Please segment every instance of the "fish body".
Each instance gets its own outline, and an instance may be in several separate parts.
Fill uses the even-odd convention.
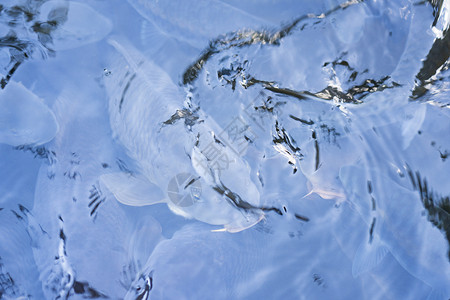
[[[0,90],[0,142],[14,146],[29,145],[38,145],[43,144],[52,140],[58,131],[58,123],[53,112],[45,105],[42,99],[25,87],[22,83],[11,81],[4,89]]]
[[[269,22],[263,19],[257,17],[247,12],[220,0],[212,0],[214,1],[202,0],[193,2],[177,1],[162,1],[131,0],[127,1],[135,8],[137,12],[154,26],[155,30],[166,36],[185,42],[196,48],[207,46],[208,42],[218,36],[234,31],[245,29],[255,29],[268,24]],[[215,23],[211,27],[211,22]]]
[[[73,1],[52,0],[45,3],[41,6],[39,24],[45,24],[48,22],[56,21],[57,26],[48,32],[38,27],[34,29],[42,41],[48,41],[47,46],[53,50],[59,51],[71,49],[79,47],[99,41],[109,34],[112,29],[112,22],[107,18],[96,11],[88,5]]]
[[[127,264],[127,254],[124,246],[127,242],[132,224],[137,218],[129,219],[112,196],[107,197],[107,190],[102,189],[98,181],[99,176],[117,167],[113,141],[109,134],[108,117],[103,98],[91,97],[97,90],[99,95],[103,92],[94,82],[82,81],[83,91],[76,85],[65,83],[52,108],[60,125],[60,130],[54,139],[43,148],[46,160],[41,166],[37,177],[32,213],[38,223],[35,246],[33,250],[34,261],[39,271],[39,281],[46,299],[64,299],[69,296],[91,298],[93,292],[112,298],[122,298],[124,291],[122,286],[116,283],[122,279],[123,266]],[[106,256],[99,246],[111,249]],[[109,276],[103,276],[95,270],[101,270]]]
[[[165,72],[125,42],[109,41],[121,55],[113,58],[110,76],[105,81],[109,102],[110,123],[114,135],[127,150],[129,154],[139,165],[140,174],[107,174],[101,179],[119,201],[126,204],[138,206],[166,202],[172,211],[187,218],[193,218],[214,225],[224,225],[228,231],[240,231],[258,222],[263,216],[258,207],[260,193],[250,178],[248,166],[241,157],[216,136],[223,131],[214,121],[203,114],[200,109],[192,110],[183,106],[183,102],[186,98]]]
[[[423,209],[417,193],[398,184],[376,171],[355,166],[346,166],[341,169],[339,176],[345,188],[347,197],[355,211],[359,214],[367,225],[369,230],[367,238],[363,240],[354,257],[353,266],[353,275],[358,276],[363,273],[382,263],[385,255],[390,252],[401,266],[411,274],[433,288],[428,299],[442,295],[447,299],[450,295],[448,284],[450,280],[450,264],[446,255],[446,243],[442,234],[427,219],[422,213]]]

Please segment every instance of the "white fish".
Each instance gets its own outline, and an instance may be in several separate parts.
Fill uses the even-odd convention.
[[[83,85],[83,90],[79,91],[78,86],[65,84],[53,107],[60,124],[60,130],[54,140],[46,146],[54,155],[50,164],[43,164],[39,172],[36,185],[33,214],[46,233],[37,243],[38,247],[33,248],[34,259],[40,273],[40,283],[47,299],[64,298],[78,290],[78,297],[89,296],[88,288],[112,298],[122,298],[125,290],[118,282],[122,279],[121,274],[124,265],[127,265],[127,251],[124,247],[130,234],[130,228],[135,219],[129,219],[113,197],[107,197],[107,191],[101,189],[98,180],[99,176],[115,166],[116,155],[108,124],[108,118],[103,98],[91,96],[101,92],[95,81],[86,80],[77,82]],[[93,270],[101,270],[109,276],[100,276]],[[107,255],[98,245],[109,249]]]
[[[223,34],[242,29],[257,29],[265,25],[271,25],[268,21],[257,17],[247,12],[220,0],[201,0],[192,2],[178,1],[134,0],[128,0],[138,13],[152,24],[154,28],[153,31],[158,31],[164,35],[187,43],[196,48],[202,48],[208,45],[209,40],[213,39]],[[149,32],[149,25],[144,26],[144,32]]]
[[[390,252],[404,269],[433,288],[428,299],[447,299],[450,295],[450,265],[447,255],[447,244],[443,234],[421,213],[424,209],[417,193],[409,190],[397,184],[380,173],[373,170],[365,170],[360,167],[349,166],[341,169],[340,176],[346,190],[348,199],[368,226],[369,234],[361,244],[355,255],[353,265],[353,275],[357,276],[370,270],[382,262],[385,255]],[[367,189],[369,179],[371,187]],[[375,200],[372,204],[371,196]]]
[[[6,87],[0,91],[0,143],[5,143],[13,146],[26,145],[39,145],[48,142],[54,138],[58,130],[58,124],[53,113],[44,103],[39,97],[28,89],[21,83],[10,81]]]
[[[23,172],[24,166],[19,166],[20,163],[11,156],[8,157],[6,151],[0,151],[4,160],[9,159],[9,164],[2,164],[2,168],[8,167],[8,172],[6,176],[2,174],[1,178],[7,180],[7,185],[0,186],[1,195],[0,200],[0,291],[1,299],[18,299],[20,295],[32,294],[37,298],[43,298],[40,285],[38,270],[34,261],[32,247],[36,247],[36,241],[44,235],[42,231],[33,216],[23,204],[32,201],[32,188],[35,183],[35,173],[31,172],[30,167],[26,168],[27,173]],[[19,153],[23,161],[33,164],[32,160],[27,158],[23,153]],[[19,180],[17,175],[23,175]],[[17,173],[17,168],[21,170]],[[12,176],[14,180],[9,180]],[[14,167],[7,166],[12,164]]]
[[[109,34],[112,29],[112,22],[107,18],[96,11],[89,6],[80,2],[70,1],[53,0],[44,3],[41,7],[40,14],[43,22],[49,19],[61,18],[61,23],[56,30],[51,32],[52,43],[51,48],[56,51],[72,49],[99,41]]]
[[[131,46],[111,39],[110,43],[121,53],[112,62],[111,75],[104,79],[109,99],[110,121],[113,132],[139,166],[141,174],[111,173],[101,177],[102,181],[121,203],[137,206],[165,202],[173,212],[188,218],[194,218],[200,221],[215,225],[224,225],[226,230],[233,232],[240,231],[257,223],[263,218],[263,212],[258,209],[259,201],[259,192],[250,178],[249,166],[229,147],[225,146],[226,140],[218,141],[215,137],[223,131],[215,122],[198,111],[183,110],[184,95],[163,70],[147,60]],[[174,121],[182,114],[197,114],[200,120],[194,121],[189,129],[182,120]]]
[[[240,286],[244,291],[253,278],[257,283],[260,277],[254,278],[264,263],[264,257],[270,253],[263,250],[262,243],[256,238],[262,238],[263,234],[250,230],[232,236],[226,233],[212,233],[205,224],[190,224],[181,228],[169,239],[162,240],[154,249],[140,274],[124,298],[128,300],[135,299],[153,299],[199,299],[203,298],[226,299],[249,299],[241,296]]]

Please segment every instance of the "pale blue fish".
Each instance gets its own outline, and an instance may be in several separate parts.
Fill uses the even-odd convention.
[[[300,141],[299,145],[304,156],[300,163],[301,169],[309,181],[310,193],[316,193],[324,198],[342,201],[346,198],[342,184],[339,178],[340,169],[345,166],[371,162],[374,167],[396,174],[401,171],[403,164],[402,153],[416,136],[425,119],[426,111],[425,105],[411,103],[407,105],[398,104],[390,106],[394,114],[382,112],[381,108],[385,97],[379,97],[379,104],[369,103],[358,106],[348,105],[340,109],[324,109],[320,117],[321,121],[317,126],[304,126],[303,130],[292,128],[292,123],[287,129],[294,139]],[[300,115],[311,117],[315,114],[307,110],[308,105],[302,105],[307,108],[299,111]],[[371,109],[375,112],[372,116],[366,113]],[[311,130],[314,130],[316,138],[311,138]],[[319,106],[316,102],[313,107],[318,108]]]
[[[427,299],[447,299],[450,295],[450,265],[447,255],[447,243],[443,235],[427,218],[422,212],[424,208],[417,192],[409,190],[399,185],[383,175],[366,166],[367,170],[354,166],[349,166],[341,169],[340,176],[347,193],[348,199],[364,221],[366,222],[369,233],[363,241],[355,254],[353,264],[353,275],[357,276],[372,269],[382,262],[385,255],[390,252],[400,264],[404,268],[412,275],[426,283],[433,288]]]
[[[361,245],[361,241],[366,239],[370,228],[368,224],[363,220],[351,201],[345,201],[337,208],[332,223],[333,240],[336,240],[350,262],[349,269],[354,281],[362,288],[363,299],[426,299],[430,291],[430,287],[425,283],[408,273],[396,260],[391,254],[387,253],[378,266],[360,274],[356,278],[352,276],[352,262],[358,249]]]
[[[18,299],[22,295],[32,295],[37,298],[43,298],[39,277],[39,273],[34,260],[32,248],[37,246],[37,240],[45,234],[30,211],[33,202],[37,173],[42,161],[34,158],[32,153],[15,149],[7,145],[0,145],[0,178],[2,178],[0,186],[0,289],[1,299]]]
[[[268,225],[261,223],[251,229],[232,235],[225,233],[211,233],[204,224],[189,224],[177,232],[169,239],[158,244],[150,257],[139,281],[134,282],[142,293],[137,293],[137,288],[130,290],[127,299],[135,299],[141,294],[153,299],[195,299],[207,296],[216,299],[269,299],[296,298],[300,299],[330,298],[340,299],[361,298],[362,290],[358,284],[360,279],[353,279],[351,273],[351,261],[340,251],[339,246],[332,237],[329,230],[332,225],[330,216],[333,212],[333,202],[321,199],[306,203],[309,212],[316,216],[310,225],[300,226],[297,220],[292,220],[286,227],[286,220],[279,222],[280,218],[268,216]],[[284,288],[273,289],[276,285]]]
[[[354,142],[362,151],[363,157],[361,162],[389,175],[393,180],[398,175],[392,176],[390,174],[401,172],[404,161],[403,153],[411,144],[418,135],[419,130],[426,119],[428,107],[419,103],[410,103],[411,91],[415,84],[415,77],[423,62],[416,57],[425,57],[434,39],[424,28],[429,28],[427,22],[432,20],[428,10],[423,6],[406,5],[400,9],[397,3],[386,4],[386,3],[371,3],[369,8],[377,13],[385,5],[397,7],[388,13],[388,18],[404,18],[404,28],[407,32],[404,49],[395,67],[390,73],[390,77],[401,86],[385,90],[380,93],[369,94],[364,100],[365,104],[357,105],[345,105],[349,119],[348,130],[352,133]]]
[[[417,134],[425,119],[426,107],[420,104],[406,103],[409,91],[404,88],[396,92],[391,91],[378,97],[379,102],[371,102],[364,105],[370,106],[372,114],[362,106],[351,109],[351,124],[348,129],[353,135],[354,145],[358,148],[359,155],[353,164],[342,164],[338,174],[339,178],[345,189],[344,199],[349,200],[356,212],[360,214],[370,229],[360,246],[354,258],[353,273],[356,276],[375,267],[390,250],[385,244],[379,234],[387,214],[394,214],[401,209],[385,208],[386,201],[397,201],[395,200],[388,200],[400,185],[404,186],[401,180],[403,166],[405,162],[402,154]],[[398,102],[391,106],[388,111],[382,109],[391,94],[396,94],[399,98]],[[392,219],[410,219],[409,216],[393,216]],[[381,191],[380,181],[385,183]],[[378,189],[378,196],[372,191]],[[361,194],[365,188],[366,195]],[[420,201],[415,203],[420,206]]]
[[[148,33],[153,31],[164,36],[185,42],[196,48],[202,48],[207,46],[209,41],[223,34],[243,29],[257,29],[271,24],[267,20],[259,18],[224,1],[218,0],[209,1],[203,0],[193,2],[177,1],[135,0],[127,0],[136,10],[139,14],[153,25],[153,29],[149,29],[148,23],[144,28],[144,37],[148,39]]]
[[[305,89],[319,90],[327,85],[342,88],[350,84],[342,82],[344,78],[335,78],[335,82],[330,82],[329,78],[324,77],[323,63],[343,53],[334,53],[338,50],[346,49],[351,52],[345,58],[352,67],[362,71],[363,67],[370,67],[368,71],[374,75],[385,74],[393,71],[397,78],[403,76],[395,69],[407,44],[408,34],[415,35],[414,31],[410,29],[411,16],[409,3],[385,3],[358,4],[338,12],[333,16],[338,20],[343,19],[352,20],[353,14],[362,14],[368,23],[362,36],[359,26],[345,27],[347,31],[354,34],[353,42],[343,41],[336,47],[336,37],[331,34],[335,21],[325,22],[321,29],[305,30],[284,40],[280,47],[269,48],[257,52],[253,49],[239,49],[235,65],[246,60],[250,60],[242,73],[242,80],[255,74],[270,74],[275,77],[262,78],[258,75],[259,79],[272,80],[282,78],[281,84],[290,88],[300,86]],[[352,130],[350,124],[354,115],[362,114],[357,126],[361,125],[363,130],[368,127],[363,116],[372,113],[373,105],[365,104],[359,107],[338,103],[317,103],[319,99],[314,99],[305,104],[289,103],[282,106],[278,119],[287,131],[295,140],[305,156],[299,164],[311,181],[311,190],[315,190],[327,198],[342,198],[342,186],[337,178],[340,167],[357,161],[364,153],[365,144],[345,132]],[[383,97],[385,105],[392,97],[402,98],[401,105],[396,107],[402,115],[402,122],[396,114],[395,121],[401,123],[402,129],[403,148],[407,147],[416,134],[425,115],[426,108],[422,106],[414,107],[408,106],[402,107],[406,102],[409,95],[408,86],[398,91],[384,91],[387,95]],[[221,62],[236,49],[224,52],[222,57],[212,58],[205,67],[208,71],[204,75],[205,84],[200,89],[201,96],[218,94],[227,100],[230,96],[220,91],[220,85],[225,83],[217,83],[214,77],[209,75],[228,67]],[[320,120],[321,125],[327,126],[328,130],[335,130],[337,142],[326,142],[327,136],[326,130],[317,126],[309,126],[290,120],[290,111],[294,116],[302,118],[308,122]],[[382,40],[381,44],[389,49],[383,57],[374,54],[371,48],[363,45],[370,43],[373,39]],[[373,97],[367,97],[368,101],[379,102],[379,93],[374,93]],[[276,145],[278,152],[285,156],[286,150],[282,145]],[[324,30],[325,38],[317,39],[317,30]],[[379,22],[381,28],[373,29],[370,24]],[[393,37],[389,37],[389,29],[397,28]],[[317,140],[310,137],[314,127],[316,130]],[[294,47],[304,55],[292,55]],[[365,65],[367,56],[371,57],[370,65]],[[375,105],[377,110],[382,111],[384,105]],[[408,79],[412,79],[416,72],[410,72]],[[240,89],[239,94],[248,93],[248,90]],[[211,106],[220,107],[221,103],[211,103]],[[381,64],[379,60],[386,60],[390,62]],[[389,118],[382,122],[392,123]],[[295,73],[283,72],[288,69]],[[203,84],[199,80],[196,86]],[[416,25],[413,30],[420,30]],[[315,49],[326,49],[320,52]],[[312,43],[304,43],[305,39]],[[258,137],[257,144],[262,138]],[[402,38],[396,40],[397,35]],[[283,78],[284,74],[290,78]],[[298,130],[302,126],[306,129]],[[340,159],[335,159],[336,154]],[[296,123],[293,127],[290,123]],[[288,157],[291,163],[292,157]]]
[[[245,283],[250,283],[252,278],[258,270],[266,252],[262,250],[261,243],[255,238],[264,236],[252,229],[240,233],[231,235],[225,232],[219,233],[211,232],[206,224],[189,224],[177,231],[171,238],[161,241],[154,249],[141,273],[124,299],[172,299],[197,299],[207,297],[211,297],[215,299],[243,299],[242,295],[245,294]]]
[[[111,31],[113,26],[110,20],[86,4],[74,1],[51,0],[43,4],[40,9],[40,15],[41,21],[47,21],[47,19],[52,19],[56,17],[62,18],[61,25],[55,30],[51,32],[52,43],[50,47],[54,50],[58,51],[72,49],[96,42],[107,36]]]
[[[58,130],[58,123],[53,113],[38,96],[24,86],[22,83],[11,81],[4,89],[0,90],[0,143],[5,143],[13,146],[26,145],[38,145],[46,143],[53,139]]]
[[[122,143],[139,166],[141,174],[112,173],[102,176],[101,180],[121,203],[139,206],[165,202],[173,212],[188,218],[192,218],[214,225],[224,225],[226,230],[236,232],[252,226],[263,218],[263,212],[258,209],[259,201],[259,192],[250,177],[250,170],[244,160],[229,147],[225,146],[226,140],[219,142],[215,138],[222,130],[212,119],[206,116],[199,110],[191,110],[182,105],[186,97],[165,72],[144,57],[128,43],[111,40],[110,42],[121,55],[115,55],[111,62],[111,75],[104,79],[109,99],[110,122],[114,136]],[[170,185],[176,180],[181,190],[174,191]],[[189,115],[197,117],[192,120],[191,126],[186,126],[183,121],[189,123]],[[189,199],[189,203],[177,203],[183,199]],[[187,114],[186,121],[182,119],[183,114]]]
[[[450,186],[447,181],[450,175],[449,161],[450,147],[450,141],[447,137],[448,129],[450,125],[450,114],[448,114],[448,109],[435,106],[430,106],[423,103],[419,105],[427,106],[426,117],[424,122],[419,129],[419,133],[412,141],[410,145],[403,154],[404,160],[408,165],[411,172],[415,173],[417,171],[423,179],[426,179],[435,191],[442,196],[446,196],[450,194]],[[405,186],[410,187],[410,181]]]
[[[361,1],[353,1],[351,5],[343,9],[339,9],[324,17],[307,19],[297,26],[299,30],[295,30],[288,36],[283,39],[281,44],[276,47],[262,47],[261,55],[252,57],[251,66],[246,72],[257,79],[262,80],[274,81],[283,87],[295,90],[307,90],[313,92],[317,92],[328,86],[332,86],[344,91],[366,79],[379,79],[393,72],[408,45],[409,39],[416,33],[411,31],[412,13],[423,8],[412,8],[408,0],[395,2],[379,1],[375,4]],[[332,67],[330,62],[344,60],[349,66],[340,65]],[[339,7],[338,3],[334,3],[322,11],[327,12],[329,8]],[[356,80],[348,80],[353,71],[357,76]],[[358,18],[353,17],[358,14]]]
[[[285,110],[293,113],[282,116],[286,129],[295,141],[297,141],[303,155],[302,159],[299,163],[301,171],[306,177],[308,181],[309,194],[315,193],[326,199],[334,199],[338,201],[343,201],[343,189],[337,177],[340,168],[344,165],[351,164],[357,161],[361,157],[361,152],[357,143],[349,133],[349,125],[351,122],[349,114],[345,107],[338,108],[332,103],[310,101],[301,105],[294,103],[290,103],[286,106]],[[300,119],[309,124],[307,124],[297,121]]]
[[[49,164],[44,164],[39,171],[36,187],[33,214],[47,234],[38,240],[37,247],[33,248],[34,258],[40,272],[40,283],[47,299],[63,298],[71,296],[85,297],[89,296],[89,289],[95,290],[99,294],[114,298],[122,298],[127,289],[119,284],[123,280],[121,272],[129,265],[126,245],[132,232],[134,219],[128,217],[113,198],[107,196],[107,191],[101,189],[98,177],[112,169],[117,169],[115,151],[108,124],[108,117],[100,89],[95,81],[87,80],[82,81],[84,89],[80,91],[77,86],[66,83],[54,104],[53,109],[61,125],[60,131],[52,142],[46,145],[54,154],[54,160]]]
[[[404,187],[409,185],[401,181],[405,159],[404,152],[415,138],[425,119],[427,108],[422,104],[407,103],[410,90],[404,87],[396,91],[391,91],[384,93],[372,102],[350,109],[352,124],[348,127],[355,137],[355,143],[360,151],[360,158],[352,165],[343,165],[339,172],[339,177],[346,191],[346,197],[352,207],[366,223],[367,233],[355,254],[352,271],[355,277],[370,271],[382,262],[387,253],[391,253],[400,264],[411,274],[434,288],[429,297],[433,299],[441,294],[447,292],[445,286],[440,278],[448,277],[448,271],[434,272],[433,266],[428,267],[419,254],[423,253],[438,265],[445,261],[445,255],[435,253],[441,241],[434,244],[420,240],[427,236],[435,236],[440,233],[421,215],[422,205],[416,193]],[[390,98],[392,94],[399,98],[396,103],[391,104],[389,110],[383,110]],[[408,251],[412,244],[421,246],[413,246],[418,250]],[[368,110],[364,106],[369,106],[372,110]]]
[[[377,76],[385,76],[392,73],[395,69],[401,58],[408,44],[411,34],[415,33],[410,31],[413,20],[413,15],[416,9],[410,1],[406,0],[399,1],[374,1],[364,2],[359,5],[354,5],[340,12],[331,26],[334,30],[335,36],[350,54],[349,59],[349,63],[353,66],[358,66],[359,72],[367,68],[370,74]]]
[[[342,185],[337,178],[341,167],[367,161],[367,156],[371,156],[371,160],[379,162],[377,168],[395,172],[399,172],[403,164],[402,151],[408,148],[417,135],[425,119],[427,107],[422,104],[409,102],[410,90],[410,84],[404,86],[374,94],[368,96],[363,104],[347,104],[319,103],[315,101],[298,107],[294,116],[302,118],[306,121],[319,119],[326,129],[338,135],[334,136],[316,127],[318,140],[317,147],[315,139],[308,137],[310,131],[294,129],[291,123],[287,130],[291,133],[294,139],[301,141],[307,141],[307,143],[300,143],[300,148],[304,149],[305,156],[301,164],[302,170],[309,179],[312,185],[311,191],[318,193],[325,197],[344,199]],[[402,74],[401,78],[412,81],[415,75],[414,70],[408,74]],[[394,72],[395,76],[399,76],[397,70],[403,68],[399,66]],[[330,143],[330,137],[335,141]],[[284,121],[289,119],[283,116]],[[339,159],[334,159],[337,154]],[[316,160],[313,155],[317,155]]]

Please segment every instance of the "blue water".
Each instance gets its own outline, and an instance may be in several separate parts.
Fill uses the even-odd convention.
[[[4,0],[0,6],[0,299],[450,299],[450,63],[450,1],[378,1],[202,0],[197,1],[109,0]]]

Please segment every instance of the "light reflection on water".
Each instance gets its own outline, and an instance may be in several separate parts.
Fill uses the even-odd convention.
[[[212,297],[216,299],[427,299],[450,298],[450,229],[449,141],[448,20],[449,1],[322,1],[300,4],[294,1],[204,1],[188,2],[138,0],[108,1],[23,0],[0,3],[0,107],[0,167],[0,299],[192,299]]]

